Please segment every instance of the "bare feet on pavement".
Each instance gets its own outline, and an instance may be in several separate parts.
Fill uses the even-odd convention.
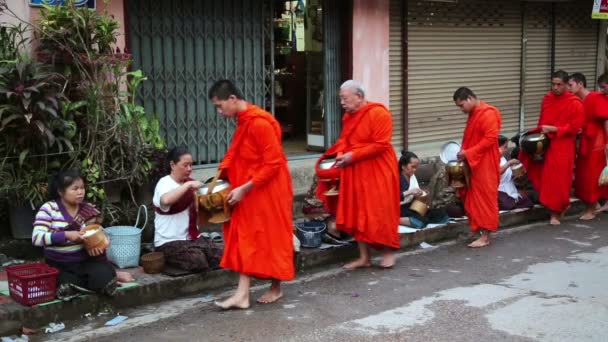
[[[593,209],[591,210],[586,210],[583,215],[579,217],[579,220],[583,220],[586,221],[595,219],[596,216],[593,210]]]
[[[347,264],[343,266],[344,269],[349,270],[353,270],[358,268],[362,268],[371,267],[371,263],[369,260],[363,259],[358,259],[354,261]]]
[[[480,237],[476,240],[472,242],[472,243],[467,246],[470,248],[480,248],[485,247],[490,245],[490,241],[489,234],[487,233],[482,233]]]
[[[555,214],[551,214],[550,221],[550,225],[559,225],[561,224],[560,220],[560,216],[562,215]]]
[[[259,298],[257,299],[257,303],[264,304],[268,304],[273,303],[277,301],[283,297],[283,294],[280,288],[276,289],[271,287],[266,293]]]
[[[392,252],[388,252],[384,253],[382,260],[380,263],[380,267],[385,268],[391,268],[395,265],[396,261],[396,257],[394,253]]]
[[[237,295],[236,294],[231,297],[221,302],[217,301],[216,300],[214,304],[218,307],[224,310],[235,309],[247,309],[250,307],[249,296]]]

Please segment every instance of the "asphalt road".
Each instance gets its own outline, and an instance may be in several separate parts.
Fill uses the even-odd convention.
[[[221,312],[209,302],[210,294],[137,308],[124,313],[130,319],[114,327],[102,327],[107,318],[90,321],[72,322],[71,329],[45,337],[60,341],[424,341],[608,341],[608,214],[591,222],[565,221],[559,228],[541,224],[507,230],[497,236],[489,248],[476,250],[465,248],[465,241],[453,241],[427,249],[402,253],[395,268],[388,270],[373,268],[346,272],[335,266],[314,274],[304,275],[284,286],[285,298],[272,305],[253,305],[249,310]],[[255,299],[265,288],[257,288],[252,295]],[[221,299],[229,294],[212,294]]]

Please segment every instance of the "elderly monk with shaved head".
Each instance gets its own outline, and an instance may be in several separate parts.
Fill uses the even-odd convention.
[[[398,231],[400,207],[399,182],[399,174],[396,154],[391,144],[392,126],[391,113],[384,105],[367,100],[362,86],[356,81],[350,80],[341,85],[340,92],[341,104],[345,111],[342,121],[342,131],[338,140],[320,159],[336,156],[336,166],[339,170],[340,185],[337,203],[331,204],[336,217],[336,225],[338,229],[353,236],[357,240],[360,254],[358,259],[345,265],[346,270],[371,266],[370,247],[381,251],[383,256],[380,267],[389,268],[395,265],[394,251],[400,247]],[[323,195],[324,190],[321,182],[317,194],[320,199],[327,201],[327,197]]]

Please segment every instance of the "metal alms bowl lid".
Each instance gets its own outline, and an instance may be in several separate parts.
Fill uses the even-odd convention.
[[[336,162],[336,159],[334,158],[323,159],[319,164],[319,169],[324,170],[332,168]]]
[[[452,167],[452,166],[456,166],[459,167],[463,165],[461,161],[455,160],[451,160],[447,162],[446,165]]]
[[[540,141],[545,140],[547,139],[545,135],[540,133],[529,133],[531,134],[526,134],[522,136],[522,141],[536,142]]]
[[[439,157],[444,164],[448,164],[451,161],[455,161],[457,158],[457,154],[461,149],[461,145],[455,141],[450,141],[446,143],[442,146]]]
[[[216,183],[214,188],[213,189],[212,193],[216,193],[226,189],[230,187],[230,185],[228,181],[223,180],[219,179]],[[208,180],[198,191],[199,196],[200,195],[207,195],[211,180]]]

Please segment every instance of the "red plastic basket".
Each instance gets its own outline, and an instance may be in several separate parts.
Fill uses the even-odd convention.
[[[48,302],[54,300],[56,292],[58,270],[43,263],[39,262],[19,265],[15,265],[6,267],[7,276],[10,294],[12,298],[21,304],[28,306]]]

